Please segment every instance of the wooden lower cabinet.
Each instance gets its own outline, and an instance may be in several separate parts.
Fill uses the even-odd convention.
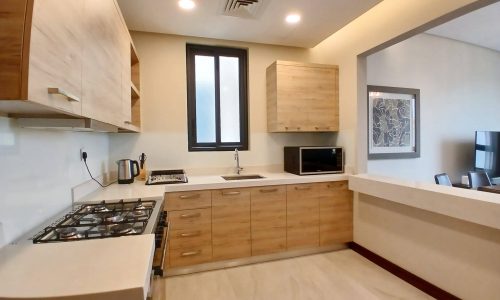
[[[321,183],[320,202],[320,246],[325,246],[342,243],[350,242],[353,238],[353,193],[348,188],[348,181],[338,181],[336,182]]]
[[[216,190],[212,191],[212,236],[213,260],[224,260],[251,256],[251,238],[250,215],[250,189],[225,189],[221,190]]]
[[[168,255],[168,267],[174,268],[199,264],[208,262],[212,260],[212,220],[211,197],[210,191],[192,191],[194,192],[172,193],[166,193],[165,198],[165,209],[167,210],[169,226]]]
[[[286,186],[268,186],[264,187],[251,188],[251,247],[253,256],[280,252],[286,250]]]
[[[319,246],[319,194],[320,188],[319,184],[300,184],[296,185],[287,185],[287,250],[292,250],[304,248],[313,248]]]
[[[169,261],[167,265],[171,268],[189,266],[209,262],[263,255],[298,249],[312,249],[322,246],[331,246],[352,241],[353,194],[348,189],[347,181],[331,182],[245,188],[196,191],[167,193],[165,207],[168,212],[169,228]]]

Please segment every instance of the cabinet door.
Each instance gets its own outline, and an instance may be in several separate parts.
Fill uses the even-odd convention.
[[[317,184],[300,184],[296,185],[287,185],[287,249],[290,250],[302,248],[310,248],[319,246],[319,196],[320,186]]]
[[[84,0],[70,0],[66,1],[50,0],[35,0],[34,3],[31,34],[29,64],[28,99],[75,115],[80,115],[82,110],[82,56],[84,28],[82,14],[84,7]],[[56,90],[60,93],[50,94],[49,88]]]
[[[325,246],[348,242],[352,241],[353,235],[353,194],[348,188],[348,181],[339,181],[337,182],[331,182],[322,184],[322,188],[320,202],[320,245]]]
[[[225,189],[223,190],[217,190],[212,192],[212,234],[213,260],[221,260],[245,257],[251,256],[250,209],[250,189]]]
[[[286,186],[269,186],[265,187],[260,187],[252,188],[251,193],[251,219],[252,255],[260,255],[278,252],[286,250]]]
[[[120,17],[114,0],[85,0],[85,10],[84,15],[86,34],[84,52],[83,83],[83,100],[82,113],[84,116],[115,125],[123,125],[122,116],[122,67],[120,43],[120,34],[122,26]]]

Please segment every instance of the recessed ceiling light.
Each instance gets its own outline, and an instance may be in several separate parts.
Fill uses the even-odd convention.
[[[295,24],[299,22],[300,22],[301,18],[302,17],[298,14],[294,13],[287,15],[285,21],[290,24]]]
[[[179,7],[186,10],[189,10],[193,9],[196,5],[194,1],[192,0],[179,0],[178,3]]]

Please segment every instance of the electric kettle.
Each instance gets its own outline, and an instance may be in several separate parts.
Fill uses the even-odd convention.
[[[129,184],[134,182],[134,178],[138,176],[140,172],[139,171],[139,164],[137,161],[128,159],[121,159],[116,162],[118,165],[118,183],[121,184]]]

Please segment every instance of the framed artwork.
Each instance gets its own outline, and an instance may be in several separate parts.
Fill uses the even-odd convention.
[[[385,159],[408,158],[415,158],[420,157],[420,117],[419,113],[420,89],[402,88],[378,86],[368,86],[368,159]]]

